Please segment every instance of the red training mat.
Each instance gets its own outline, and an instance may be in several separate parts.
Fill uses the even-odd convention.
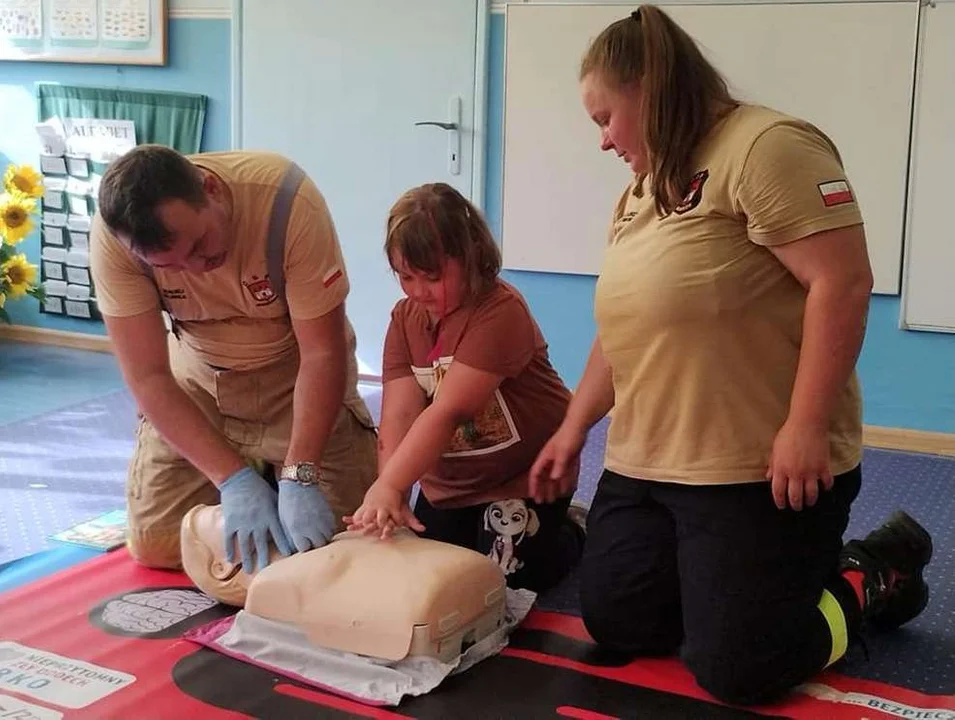
[[[142,718],[207,719],[248,717],[317,718],[467,718],[543,716],[594,720],[619,716],[657,718],[680,717],[741,718],[765,715],[796,718],[923,718],[955,720],[955,696],[930,696],[888,685],[825,673],[815,680],[813,694],[796,691],[784,702],[756,709],[731,708],[712,701],[676,659],[642,660],[618,667],[599,663],[579,618],[533,610],[502,653],[457,676],[450,677],[432,693],[405,701],[398,708],[375,708],[320,691],[179,638],[185,631],[235,612],[198,593],[184,574],[152,570],[137,565],[124,550],[118,550],[0,596],[0,718],[51,720],[55,718]]]

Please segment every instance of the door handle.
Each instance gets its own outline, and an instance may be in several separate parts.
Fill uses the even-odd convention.
[[[433,126],[448,131],[448,170],[453,175],[460,174],[461,125],[461,99],[457,96],[452,96],[449,101],[447,121],[419,121],[414,123],[415,126]]]
[[[446,130],[457,130],[458,128],[457,123],[451,123],[436,121],[420,121],[413,123],[417,126],[436,126]]]

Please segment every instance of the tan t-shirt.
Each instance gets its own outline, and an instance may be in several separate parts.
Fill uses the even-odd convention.
[[[322,194],[307,176],[303,181],[292,204],[285,247],[285,300],[274,295],[267,271],[267,231],[273,200],[290,161],[272,153],[238,151],[190,155],[191,162],[216,174],[226,183],[233,197],[232,235],[234,246],[225,263],[214,271],[199,274],[154,267],[155,278],[165,303],[177,321],[182,341],[210,365],[235,369],[252,369],[269,364],[296,347],[290,317],[309,319],[324,315],[347,299],[349,285],[335,228]],[[91,268],[101,313],[108,316],[131,316],[161,308],[156,286],[133,255],[106,227],[97,214],[91,233]],[[357,368],[352,357],[352,378],[356,380]],[[354,345],[353,333],[349,325],[350,346]]]
[[[430,503],[443,508],[527,496],[527,474],[539,451],[561,423],[571,396],[549,361],[547,345],[523,298],[516,289],[500,280],[476,305],[465,306],[451,313],[436,327],[425,309],[406,299],[396,303],[386,337],[383,361],[383,382],[413,375],[430,400],[440,391],[440,380],[453,361],[505,377],[487,407],[475,417],[459,427],[435,469],[421,478],[421,490]]]
[[[813,126],[762,107],[742,106],[722,120],[703,143],[697,156],[696,173],[683,204],[666,219],[657,215],[651,193],[636,197],[633,183],[618,201],[594,301],[600,345],[612,369],[615,399],[606,452],[606,467],[625,476],[684,483],[738,483],[764,480],[774,437],[786,419],[800,351],[806,291],[766,246],[788,243],[818,232],[863,223],[860,211],[836,150],[828,138]],[[847,472],[861,461],[861,398],[855,373],[837,398],[829,434],[832,473]]]

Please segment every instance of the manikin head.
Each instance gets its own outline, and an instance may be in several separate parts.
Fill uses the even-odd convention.
[[[201,591],[222,603],[239,607],[244,607],[249,586],[255,574],[244,571],[240,562],[232,564],[226,560],[223,519],[221,506],[198,505],[190,510],[184,517],[181,525],[180,536],[182,564],[184,571]],[[283,557],[273,546],[271,550],[270,562],[275,562]],[[234,557],[239,558],[238,547]]]

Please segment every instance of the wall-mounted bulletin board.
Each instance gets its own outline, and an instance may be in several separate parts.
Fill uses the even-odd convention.
[[[0,60],[139,65],[166,65],[168,12],[167,0],[0,0]]]

